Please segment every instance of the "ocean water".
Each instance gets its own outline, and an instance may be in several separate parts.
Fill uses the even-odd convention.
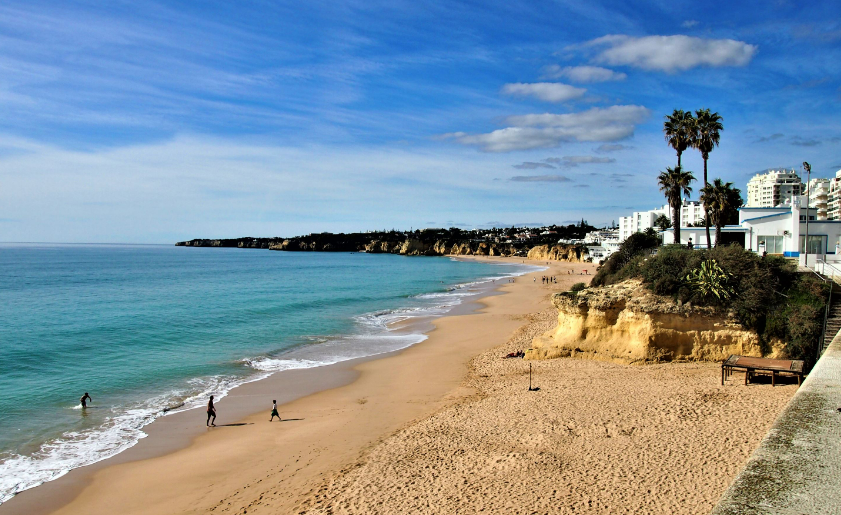
[[[531,271],[531,267],[434,258],[374,254],[273,252],[265,250],[190,248],[168,246],[0,244],[0,504],[18,492],[58,477],[72,469],[107,458],[135,444],[144,435],[143,427],[162,415],[203,406],[208,395],[224,396],[232,387],[285,369],[313,367],[404,348],[424,339],[421,321],[445,314],[460,303],[487,290],[495,280]],[[94,398],[89,409],[81,411],[78,399],[87,391]]]

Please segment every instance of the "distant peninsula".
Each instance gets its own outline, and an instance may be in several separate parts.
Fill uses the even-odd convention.
[[[532,259],[546,259],[578,262],[588,260],[587,249],[579,243],[587,233],[599,230],[583,221],[579,223],[562,226],[551,225],[538,228],[516,227],[481,230],[441,229],[428,229],[408,231],[373,231],[357,233],[316,233],[288,238],[278,237],[246,237],[226,239],[199,239],[177,242],[175,246],[202,247],[220,247],[293,251],[350,252],[386,253],[416,256],[467,255],[502,256],[520,256]]]

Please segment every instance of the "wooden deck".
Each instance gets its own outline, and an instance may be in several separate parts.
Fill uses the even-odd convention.
[[[775,386],[777,374],[793,375],[797,377],[798,385],[802,384],[804,363],[802,360],[784,360],[763,358],[734,355],[730,355],[728,359],[722,362],[722,366],[721,385],[737,369],[745,371],[745,385],[749,384],[751,376],[756,373],[770,374],[772,379],[772,386]]]

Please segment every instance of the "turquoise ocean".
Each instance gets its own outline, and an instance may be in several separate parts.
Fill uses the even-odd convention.
[[[252,249],[190,248],[169,246],[0,244],[0,503],[21,491],[64,475],[67,471],[113,456],[144,438],[143,427],[165,414],[202,407],[211,393],[221,398],[233,387],[287,369],[315,367],[404,348],[424,340],[425,322],[486,291],[498,280],[535,270],[527,266],[456,260],[442,257],[407,257],[384,254],[279,252]],[[92,395],[91,409],[80,410],[79,399],[85,391]]]

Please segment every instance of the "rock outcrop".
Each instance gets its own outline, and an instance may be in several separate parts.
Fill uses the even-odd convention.
[[[584,262],[589,260],[590,258],[586,247],[571,245],[540,245],[532,248],[528,253],[528,259],[548,261]]]
[[[691,360],[720,361],[732,354],[763,356],[758,334],[740,325],[733,316],[710,307],[701,307],[675,302],[671,298],[655,295],[642,285],[639,280],[630,280],[610,286],[586,289],[577,293],[567,292],[553,295],[552,303],[559,311],[558,326],[553,330],[535,339],[526,354],[526,359],[543,359],[578,355],[585,357],[628,363],[650,361]],[[767,357],[782,357],[784,353],[782,342],[774,341]]]

